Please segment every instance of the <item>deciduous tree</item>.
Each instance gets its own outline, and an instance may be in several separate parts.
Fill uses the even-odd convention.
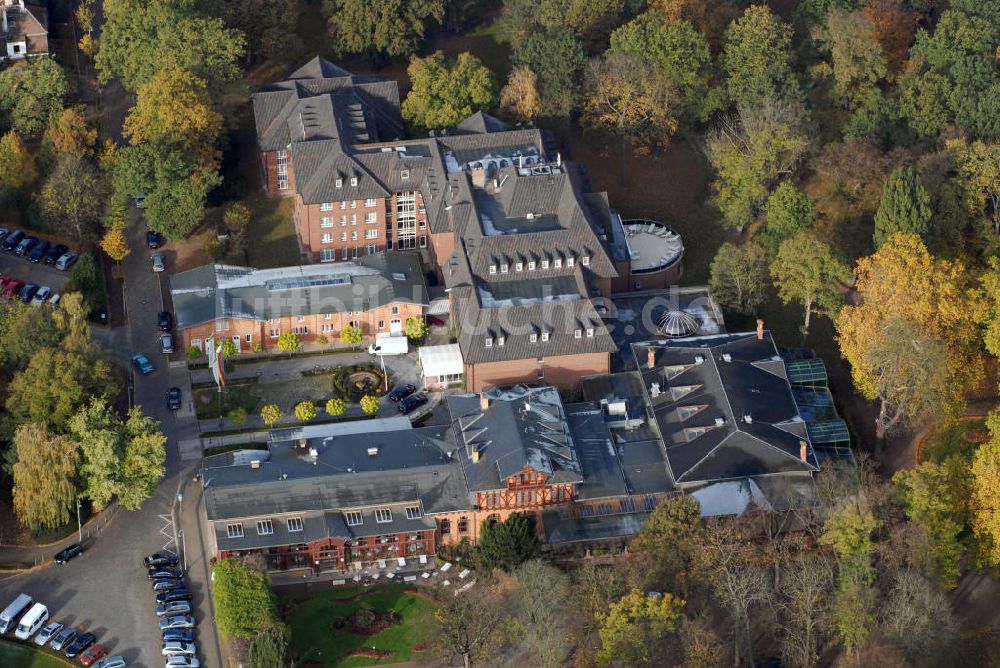
[[[980,544],[980,552],[984,561],[992,565],[1000,564],[1000,410],[993,410],[986,423],[992,437],[977,449],[972,464],[972,523],[975,534]]]
[[[932,665],[947,660],[941,653],[956,638],[957,626],[951,603],[946,595],[932,582],[919,573],[907,568],[897,575],[880,615],[883,624],[890,636],[914,665]]]
[[[34,160],[19,136],[12,131],[0,137],[0,185],[4,185],[21,188],[35,180],[37,173]]]
[[[53,318],[52,310],[31,308],[18,300],[0,303],[0,367],[10,373],[20,370],[27,366],[33,355],[41,349],[57,347],[66,332],[64,326]]]
[[[744,105],[758,105],[767,99],[792,97],[798,94],[798,86],[795,75],[790,66],[792,27],[773,14],[766,5],[750,5],[741,17],[732,23],[726,33],[726,40],[722,60],[727,76],[727,89],[732,102]]]
[[[238,354],[238,350],[234,341],[229,338],[223,338],[221,341],[221,353],[224,358],[232,357]]]
[[[127,238],[122,228],[118,227],[114,227],[107,230],[103,236],[100,243],[101,248],[106,254],[117,262],[124,260],[131,252]]]
[[[276,623],[265,628],[255,635],[250,645],[249,654],[250,668],[284,668],[291,663],[288,653],[290,630],[284,624]]]
[[[540,552],[540,544],[533,517],[515,512],[502,522],[483,521],[480,530],[478,553],[480,562],[485,569],[497,568],[510,572],[519,565],[537,556]]]
[[[403,117],[422,133],[435,128],[449,128],[478,111],[489,111],[496,102],[495,88],[491,73],[476,57],[466,52],[459,55],[452,65],[447,62],[442,52],[439,51],[424,58],[413,57],[407,70],[412,86],[402,106]]]
[[[962,140],[951,140],[947,144],[949,151],[953,153],[958,164],[970,212],[975,216],[981,216],[985,210],[992,220],[994,234],[1000,235],[1000,144],[989,143],[979,140],[969,143]]]
[[[121,463],[121,485],[118,493],[119,503],[128,510],[134,511],[139,509],[145,501],[155,493],[158,482],[162,479],[165,471],[164,464],[166,456],[166,436],[161,432],[159,422],[143,414],[140,407],[136,406],[129,410],[124,426],[125,447]]]
[[[538,76],[541,104],[541,117],[565,118],[576,105],[579,94],[583,68],[585,64],[585,52],[580,41],[570,30],[563,28],[547,34],[539,31],[532,33],[515,49],[512,58],[512,64],[516,67],[527,67]]]
[[[876,248],[880,248],[892,234],[899,232],[919,235],[926,243],[931,234],[932,214],[929,195],[921,183],[918,175],[911,167],[903,166],[893,171],[884,185],[881,201],[875,215],[875,227],[874,240]]]
[[[46,130],[45,139],[51,146],[55,157],[59,159],[69,156],[77,158],[86,158],[91,156],[97,140],[97,129],[90,126],[78,107],[67,107],[51,122]]]
[[[505,633],[506,599],[491,582],[483,582],[475,598],[460,596],[447,596],[433,614],[437,623],[434,635],[437,653],[448,666],[453,665],[455,660],[461,661],[466,668],[477,666],[488,666],[499,650],[503,648],[508,640]]]
[[[346,411],[346,404],[344,400],[339,398],[330,398],[325,405],[325,410],[328,415],[334,417],[342,416]]]
[[[107,196],[107,189],[104,180],[90,161],[68,155],[61,159],[50,176],[46,180],[41,193],[41,202],[43,210],[53,226],[74,234],[80,243],[90,236],[103,214]]]
[[[266,426],[270,426],[278,422],[282,417],[282,413],[279,407],[275,404],[269,404],[262,407],[260,413],[262,419]]]
[[[522,66],[513,68],[510,73],[506,84],[501,91],[500,98],[500,107],[502,112],[515,119],[523,122],[532,121],[541,114],[541,102],[538,87],[538,78],[530,68]]]
[[[379,408],[379,402],[378,397],[371,395],[366,395],[361,398],[359,403],[363,412],[369,415],[372,415],[378,412]]]
[[[910,46],[913,40],[917,24],[917,13],[905,6],[902,0],[868,0],[863,9],[872,26],[874,36],[881,46],[891,72],[900,72],[905,64]]]
[[[767,282],[767,270],[766,253],[760,245],[752,242],[738,245],[727,242],[721,246],[712,262],[710,270],[710,283],[714,297],[720,304],[744,314],[752,315],[764,300],[764,292]]]
[[[347,325],[340,331],[340,339],[345,344],[354,347],[361,343],[363,339],[363,333],[360,327],[355,325]]]
[[[933,258],[917,235],[895,234],[875,254],[858,262],[855,283],[861,303],[843,308],[837,320],[838,340],[842,354],[851,365],[853,381],[863,396],[881,404],[875,432],[880,439],[890,430],[914,418],[939,412],[950,413],[962,405],[964,391],[978,384],[981,374],[978,321],[985,317],[985,305],[961,262]]]
[[[77,492],[74,482],[80,457],[78,445],[69,436],[51,434],[43,425],[35,423],[24,423],[18,427],[11,446],[17,451],[17,461],[13,466],[13,505],[19,519],[32,529],[57,527],[67,524],[71,518],[71,510],[77,497]]]
[[[277,618],[267,575],[255,571],[232,557],[217,562],[213,568],[213,583],[212,591],[215,604],[215,620],[221,634],[227,638],[242,638],[251,639],[272,625]]]
[[[294,412],[297,419],[301,421],[307,421],[313,419],[317,414],[317,408],[314,402],[310,401],[301,401],[294,408]]]
[[[518,566],[513,573],[513,579],[517,584],[509,608],[512,613],[511,632],[519,637],[517,651],[533,658],[535,665],[549,667],[565,666],[572,647],[571,638],[574,621],[563,613],[571,594],[571,581],[569,575],[558,568],[539,559],[532,559]]]
[[[602,646],[597,658],[600,665],[608,665],[618,662],[630,666],[662,665],[666,657],[657,650],[657,644],[667,635],[677,630],[684,617],[683,613],[684,601],[669,593],[648,594],[636,589],[632,591],[611,605],[609,612],[601,617],[600,637]]]
[[[278,338],[277,345],[280,351],[292,353],[298,350],[301,344],[297,335],[294,331],[285,331]]]
[[[833,9],[828,15],[825,30],[821,32],[820,42],[831,57],[835,93],[847,108],[856,108],[888,76],[888,69],[881,45],[876,38],[875,31],[867,15],[860,11],[847,12],[841,9]]]
[[[62,110],[70,89],[67,77],[56,59],[52,58],[30,58],[16,63],[0,72],[0,111],[4,112],[13,130],[22,135],[34,137],[40,136],[49,124],[51,119],[57,116]]]
[[[226,415],[226,419],[233,424],[239,426],[246,424],[249,417],[247,410],[240,406],[238,406],[230,410]]]
[[[782,659],[789,665],[807,667],[814,666],[818,660],[819,651],[827,625],[833,574],[829,557],[818,555],[814,558],[799,557],[782,569],[781,591],[783,595],[778,603]]]
[[[354,53],[366,53],[377,58],[388,58],[408,55],[417,52],[429,27],[443,20],[445,11],[445,0],[324,0],[323,10],[328,22],[328,29],[334,48],[339,55]]]
[[[94,399],[75,414],[67,423],[69,433],[79,445],[82,458],[79,473],[82,485],[82,495],[90,499],[97,510],[103,509],[121,489],[121,465],[125,447],[125,441],[120,420],[104,399]]]
[[[678,101],[670,83],[651,66],[626,53],[611,52],[604,57],[591,61],[586,73],[580,120],[585,128],[604,132],[618,139],[624,147],[630,144],[635,154],[644,155],[666,148],[678,126]]]
[[[789,181],[782,181],[768,198],[766,206],[766,227],[764,237],[764,241],[771,258],[775,257],[782,242],[794,237],[804,230],[813,221],[812,201]]]
[[[781,299],[786,304],[795,301],[802,303],[805,310],[803,331],[808,333],[811,315],[814,305],[832,314],[842,302],[837,282],[839,280],[847,281],[851,277],[847,265],[837,258],[829,246],[810,232],[804,231],[794,237],[783,242],[771,267],[771,274]]]
[[[426,336],[428,332],[428,327],[425,319],[421,316],[412,316],[405,321],[404,326],[404,333],[411,341],[422,341]]]
[[[246,38],[246,61],[252,65],[260,59],[286,52],[296,39],[296,23],[299,13],[299,5],[293,0],[224,0],[225,19],[230,27],[236,29]]]
[[[705,528],[698,501],[689,496],[673,496],[659,504],[631,543],[630,548],[647,556],[651,564],[663,570],[674,587],[683,593],[689,592],[696,581],[695,571],[698,554],[702,546]]]

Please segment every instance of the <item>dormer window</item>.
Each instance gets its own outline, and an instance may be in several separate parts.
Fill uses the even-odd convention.
[[[518,272],[522,272],[523,270],[523,262],[518,261],[520,262],[516,262],[515,267],[515,271]]]
[[[581,339],[582,337],[582,331],[579,327],[574,330],[574,338],[577,339]]]
[[[489,267],[489,273],[492,274],[496,274],[497,272],[497,265],[493,264],[492,263]]]
[[[343,179],[338,177],[335,181],[335,187],[338,188],[342,188],[343,184]]]
[[[502,335],[497,338],[497,343],[498,347],[503,347],[505,343],[505,337]]]
[[[408,180],[410,176],[410,172],[408,169],[404,169],[400,171],[400,178],[403,180]]]
[[[545,342],[549,340],[549,332],[544,330],[541,334],[541,339],[544,343]]]
[[[352,187],[356,187],[358,184],[358,177],[352,175],[351,179],[350,184]]]
[[[581,258],[581,264],[584,266],[589,266],[590,262],[590,256],[588,255],[582,255]]]
[[[505,263],[501,265],[501,273],[505,274],[509,272],[509,264]]]
[[[485,347],[487,348],[491,348],[493,344],[493,340],[492,337],[486,337],[484,341]]]
[[[562,259],[558,257],[554,259],[553,264],[554,268],[561,268],[562,264]]]
[[[543,259],[541,263],[541,267],[544,271],[545,270],[549,269],[549,260],[547,259]]]
[[[529,334],[529,340],[532,344],[537,342],[537,333],[533,332]]]
[[[536,263],[533,259],[528,262],[528,271],[535,271],[536,269]]]
[[[571,255],[566,258],[566,266],[570,268],[574,267],[575,261],[575,257]]]
[[[586,336],[589,338],[593,338],[594,334],[594,328],[589,326],[586,330]]]

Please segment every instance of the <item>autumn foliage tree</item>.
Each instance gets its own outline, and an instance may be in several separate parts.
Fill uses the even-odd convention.
[[[500,98],[500,105],[501,111],[511,118],[520,121],[531,121],[538,117],[541,112],[541,103],[538,90],[538,77],[529,67],[521,66],[511,70],[506,84],[501,91]]]
[[[106,254],[117,262],[124,260],[132,251],[129,247],[127,238],[122,228],[118,227],[114,227],[107,230],[101,240],[100,245]]]
[[[482,65],[481,61],[470,53],[461,53],[453,63],[449,63],[440,51],[423,58],[413,57],[407,70],[412,86],[402,106],[403,117],[415,126],[419,132],[426,132],[431,129],[452,127],[465,118],[479,111],[490,111],[496,100],[494,83],[490,70]]]
[[[90,126],[87,122],[80,109],[76,107],[67,107],[55,118],[46,131],[45,138],[50,145],[54,154],[58,158],[69,156],[80,158],[89,157],[93,151],[96,144],[98,134],[97,129]]]
[[[5,185],[20,188],[36,179],[37,173],[34,160],[21,139],[17,134],[12,131],[0,137],[0,185]]]
[[[44,425],[26,423],[19,426],[15,433],[12,446],[17,451],[17,461],[13,467],[13,504],[19,519],[33,529],[45,527],[54,528],[68,523],[71,517],[71,510],[77,497],[77,491],[74,482],[80,457],[79,446],[70,437],[51,433]]]
[[[684,617],[683,612],[685,602],[669,593],[647,593],[633,588],[629,593],[611,605],[608,613],[600,616],[602,625],[599,631],[602,647],[597,656],[599,665],[605,666],[620,663],[629,666],[662,666],[667,657],[658,646],[665,636],[677,630]]]

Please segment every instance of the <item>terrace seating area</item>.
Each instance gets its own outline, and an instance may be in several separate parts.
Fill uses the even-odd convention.
[[[623,221],[627,242],[630,252],[632,272],[637,273],[660,271],[671,266],[681,258],[684,248],[681,236],[668,225],[658,221],[643,219],[632,219]]]

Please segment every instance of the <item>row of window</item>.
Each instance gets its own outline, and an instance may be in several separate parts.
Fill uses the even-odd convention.
[[[365,231],[365,239],[370,240],[378,239],[378,229],[369,229]],[[334,239],[332,234],[324,233],[321,238],[321,244],[328,244],[333,243]],[[358,231],[351,231],[351,241],[358,241]],[[344,242],[348,240],[347,232],[345,232],[340,235],[340,241]]]
[[[363,524],[363,514],[359,511],[349,511],[345,513],[345,521],[348,526],[358,526]],[[376,523],[387,523],[392,522],[392,513],[390,508],[379,508],[375,510]],[[421,518],[421,512],[419,506],[410,506],[405,508],[405,512],[407,520],[414,520]]]
[[[509,273],[510,267],[509,263],[501,263],[500,265],[492,264],[489,267],[489,274],[497,274],[499,268],[499,273],[504,274]],[[558,269],[563,267],[563,258],[556,257],[551,262],[551,267]],[[575,264],[575,257],[571,255],[565,258],[565,267],[573,267]],[[515,272],[522,272],[526,264],[522,261],[517,261],[514,265]],[[527,265],[527,271],[535,271],[537,267],[536,260],[528,260]],[[542,259],[540,263],[542,271],[550,268],[550,259]],[[583,255],[580,259],[582,266],[589,266],[590,260],[590,255]]]
[[[367,255],[371,255],[377,252],[378,248],[377,244],[368,244],[364,246],[364,253],[361,252],[361,247],[357,246],[340,248],[340,260],[347,261],[351,259],[356,259],[363,254]],[[425,236],[407,238],[400,238],[397,247],[400,250],[408,250],[416,248],[427,248],[427,237]],[[337,260],[338,249],[334,248],[322,248],[320,251],[320,262],[333,262]],[[387,247],[390,251],[393,246],[392,239],[387,240]],[[342,238],[342,242],[347,240]],[[331,243],[325,241],[322,243]]]
[[[256,521],[256,529],[259,536],[270,535],[274,532],[272,520],[268,519]],[[244,537],[244,526],[241,521],[236,523],[231,523],[227,525],[227,534],[229,538],[240,538]],[[289,533],[303,532],[303,523],[301,517],[293,517],[286,519],[287,529]]]
[[[332,211],[334,208],[334,202],[325,202],[320,204],[320,211]],[[376,199],[372,198],[368,198],[364,200],[364,208],[372,208],[376,207]],[[339,201],[339,208],[344,211],[348,206],[348,201]],[[358,200],[350,200],[350,209],[356,209],[357,207]]]
[[[495,337],[487,336],[484,340],[484,344],[487,349],[493,347],[495,341],[498,347],[504,347],[506,337],[502,335]],[[546,331],[532,332],[529,335],[529,342],[534,343],[538,342],[539,338],[544,342],[548,341],[550,337],[550,333]],[[584,330],[580,328],[574,329],[574,339],[582,339],[585,331],[587,338],[593,338],[595,331],[593,327],[589,327]]]
[[[333,217],[329,216],[324,216],[320,218],[320,228],[331,228],[334,226]],[[373,212],[365,213],[364,222],[366,224],[377,224],[377,215]],[[346,215],[342,215],[339,220],[341,227],[346,227],[348,224],[348,218]],[[357,215],[355,214],[351,214],[350,219],[350,226],[356,226],[358,222]]]

